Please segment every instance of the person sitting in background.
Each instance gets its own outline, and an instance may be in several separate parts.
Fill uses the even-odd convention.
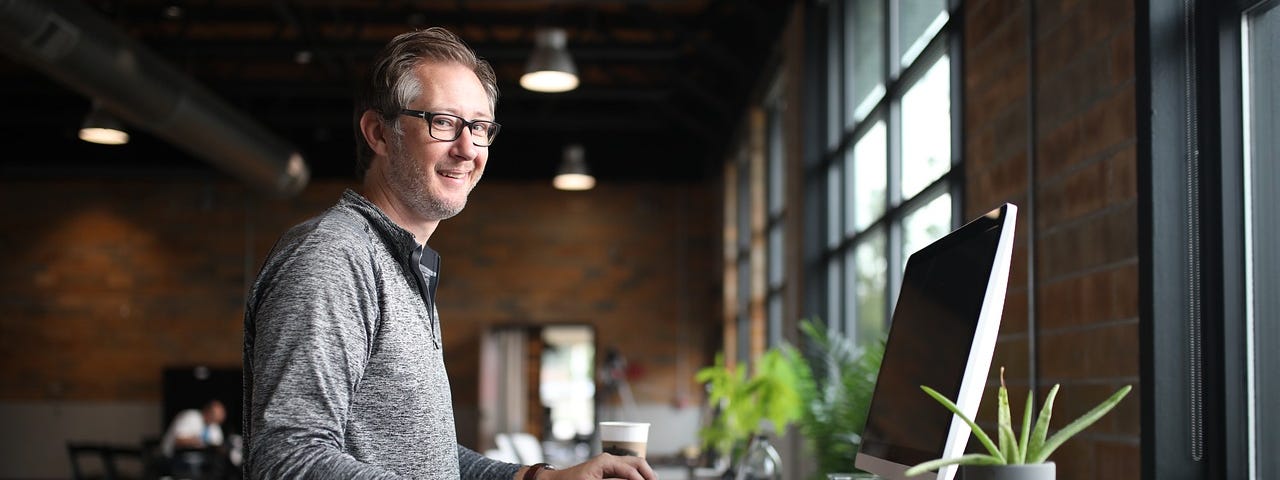
[[[225,406],[218,400],[214,399],[205,404],[201,409],[188,409],[180,411],[174,418],[161,441],[161,449],[168,462],[168,473],[183,478],[220,478],[225,470],[222,449],[224,438],[221,425],[226,419]]]
[[[226,414],[225,409],[221,401],[214,399],[205,404],[202,409],[187,409],[179,412],[175,417],[166,432],[162,440],[162,449],[166,457],[173,457],[175,451],[185,449],[203,449],[209,447],[217,447],[223,445],[223,433],[220,425],[225,421]]]

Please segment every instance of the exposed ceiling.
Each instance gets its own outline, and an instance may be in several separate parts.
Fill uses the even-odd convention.
[[[491,153],[488,178],[551,179],[566,143],[583,143],[589,164],[600,181],[666,180],[695,181],[707,178],[723,155],[750,94],[774,52],[777,37],[792,2],[727,0],[657,1],[589,0],[357,1],[331,0],[258,1],[240,0],[96,0],[84,4],[175,68],[301,151],[316,178],[350,178],[354,147],[351,137],[351,95],[357,79],[374,53],[390,38],[411,28],[440,25],[457,33],[496,68],[501,92],[497,116],[504,128]],[[9,148],[0,159],[0,171],[10,175],[155,175],[207,171],[213,167],[155,137],[138,131],[130,144],[113,148],[78,141],[75,134],[92,100],[9,55],[0,57],[0,139]],[[545,26],[564,27],[583,83],[577,90],[555,94],[529,92],[516,83],[532,50],[535,29]]]

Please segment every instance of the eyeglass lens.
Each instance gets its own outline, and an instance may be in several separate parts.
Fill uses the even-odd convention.
[[[495,123],[481,120],[469,121],[450,114],[428,114],[429,131],[432,137],[442,141],[454,141],[460,136],[464,127],[469,130],[473,143],[483,146],[490,145],[496,135],[497,127]]]

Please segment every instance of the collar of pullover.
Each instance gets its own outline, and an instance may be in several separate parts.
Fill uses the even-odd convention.
[[[412,233],[396,224],[377,206],[360,194],[350,189],[345,189],[339,202],[339,206],[349,208],[363,216],[374,226],[380,236],[403,258],[409,256],[418,245]]]

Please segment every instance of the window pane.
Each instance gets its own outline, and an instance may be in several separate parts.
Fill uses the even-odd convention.
[[[857,265],[853,248],[844,251],[843,280],[842,296],[845,300],[843,315],[840,322],[842,330],[850,338],[856,340],[857,328],[857,312],[858,304],[856,295],[857,281]]]
[[[834,248],[839,245],[842,238],[841,218],[843,191],[841,183],[841,163],[834,162],[828,167],[827,178],[828,185],[827,196],[827,244],[829,248]]]
[[[827,139],[828,147],[834,149],[839,143],[842,130],[842,114],[843,110],[840,105],[842,78],[840,39],[841,25],[839,11],[836,4],[830,4],[828,12],[827,59],[826,87],[828,100],[826,104],[827,116]]]
[[[540,336],[547,348],[542,349],[539,371],[539,397],[549,414],[551,436],[557,440],[567,441],[580,434],[588,434],[594,430],[595,418],[594,412],[595,386],[594,370],[595,360],[595,340],[592,327],[584,326],[545,326]]]
[[[737,338],[737,357],[739,361],[747,362],[750,357],[750,303],[751,299],[750,282],[750,262],[746,260],[738,260],[738,287]]]
[[[907,199],[917,194],[950,169],[951,160],[950,91],[949,59],[943,55],[904,96],[902,102],[902,198]]]
[[[884,60],[885,53],[883,32],[886,21],[882,0],[850,0],[845,3],[844,45],[846,77],[846,107],[848,126],[863,119],[871,110],[884,94],[885,65]]]
[[[856,301],[857,305],[856,318],[857,329],[855,337],[858,343],[864,345],[880,338],[887,324],[885,313],[886,300],[885,295],[887,266],[884,237],[883,232],[874,232],[858,244],[855,250],[855,260],[857,264],[856,285]]]
[[[767,299],[768,325],[768,347],[772,348],[782,343],[782,294],[773,294]]]
[[[1280,61],[1275,54],[1280,48],[1280,8],[1273,2],[1267,8],[1249,13],[1245,35],[1245,125],[1246,285],[1246,320],[1251,341],[1250,390],[1250,420],[1254,441],[1251,450],[1255,464],[1254,478],[1280,478],[1280,456],[1266,453],[1280,451],[1280,436],[1274,427],[1280,424],[1280,416],[1273,407],[1280,404],[1280,381],[1274,373],[1280,366],[1280,352],[1274,347],[1275,339],[1280,337],[1280,301],[1274,293],[1280,290],[1280,258],[1274,246],[1280,244],[1280,210],[1273,208],[1280,199],[1274,186],[1280,185],[1280,137],[1274,134],[1280,130],[1280,114],[1276,107],[1280,102]]]
[[[839,257],[833,257],[827,267],[827,312],[825,320],[828,325],[835,325],[838,329],[842,325],[841,318],[841,301],[842,293],[841,270],[841,262]]]
[[[899,23],[899,60],[903,66],[910,64],[941,29],[948,19],[946,8],[947,0],[908,0],[898,2],[900,10]]]
[[[846,168],[844,168],[844,183],[845,187],[844,196],[848,202],[844,205],[843,232],[846,237],[854,235],[857,231],[857,226],[855,221],[856,213],[860,199],[858,195],[860,189],[856,177],[855,149],[847,149],[843,152],[842,161]]]
[[[784,243],[783,228],[781,223],[775,223],[769,228],[768,237],[768,269],[769,285],[770,289],[776,289],[782,286],[784,278],[783,261]]]
[[[738,183],[737,190],[738,209],[737,214],[738,238],[738,247],[740,251],[746,251],[750,249],[752,235],[751,206],[752,199],[751,178],[751,170],[745,153],[740,153],[737,171],[737,179]]]
[[[928,245],[951,231],[951,199],[949,194],[944,193],[923,206],[908,214],[903,220],[902,237],[903,264],[905,269],[905,260],[912,253]]]
[[[858,232],[864,229],[885,213],[885,205],[887,178],[887,146],[886,128],[883,121],[877,121],[857,143],[854,147],[853,174],[854,180],[850,182],[854,189],[853,218],[851,222]]]
[[[781,124],[781,115],[776,107],[770,108],[767,123],[768,159],[769,211],[771,216],[776,216],[782,211],[784,204],[783,187],[784,183],[783,152]]]

